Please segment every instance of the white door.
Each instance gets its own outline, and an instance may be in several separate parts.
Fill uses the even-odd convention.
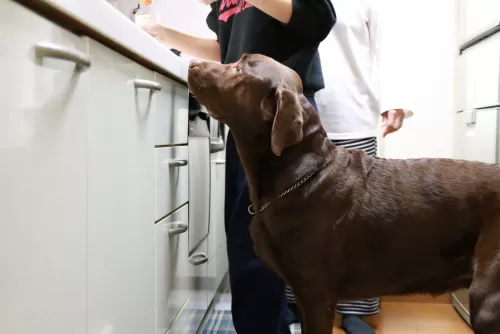
[[[467,110],[457,114],[456,123],[456,139],[455,158],[490,163],[498,163],[498,137],[497,133],[498,125],[498,114],[499,108],[490,108],[492,109]]]
[[[147,334],[155,332],[154,268],[155,264],[155,164],[154,143],[155,133],[154,114],[154,95],[159,86],[152,72],[96,42],[89,40],[89,51],[93,65],[90,76],[92,102],[89,108],[89,153],[88,190],[89,194],[88,233],[89,252],[88,267],[89,274],[88,317],[90,334],[112,333],[127,334]]]
[[[86,164],[87,139],[88,61],[87,50],[81,38],[53,24],[13,1],[0,1],[0,100],[2,105],[0,112],[0,333],[17,334],[47,333],[54,334],[87,334],[87,230],[86,223],[87,201],[86,187],[87,183]]]
[[[184,286],[186,279],[180,268],[187,265],[188,259],[188,212],[189,214],[188,204],[186,204],[167,217],[160,221],[155,225],[156,233],[156,289],[155,293],[156,303],[156,312],[157,334],[165,334],[170,327],[172,323],[192,295],[192,291]]]
[[[459,40],[461,44],[494,26],[500,23],[500,1],[496,0],[459,0],[459,22],[458,26],[459,32]]]

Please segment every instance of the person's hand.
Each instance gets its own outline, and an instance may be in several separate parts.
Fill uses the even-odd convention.
[[[141,28],[157,40],[161,42],[164,38],[164,36],[165,30],[164,32],[164,27],[159,24],[155,22],[145,22],[141,27]]]
[[[216,1],[217,0],[199,0],[200,2],[206,5],[209,5]]]
[[[387,136],[386,135],[397,131],[402,127],[404,118],[405,118],[405,111],[402,109],[394,109],[384,112],[382,115],[383,124],[382,125],[384,128],[383,137]]]

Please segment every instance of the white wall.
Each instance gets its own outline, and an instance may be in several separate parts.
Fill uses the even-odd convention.
[[[153,6],[160,14],[160,23],[165,26],[189,34],[200,37],[209,38],[215,38],[215,34],[206,26],[206,17],[210,11],[210,7],[201,3],[197,0],[153,0]],[[133,19],[132,10],[136,8],[140,0],[106,0],[109,2],[128,17]]]
[[[394,66],[393,71],[404,71],[407,79],[401,82],[411,103],[415,113],[414,117],[406,120],[402,130],[389,135],[381,143],[380,154],[385,157],[392,158],[425,157],[452,157],[453,149],[455,98],[454,93],[455,61],[458,54],[457,41],[457,0],[386,0],[390,6],[386,7],[392,28],[387,33],[386,38],[390,38],[398,44],[389,54],[385,52],[383,57],[389,57]],[[391,69],[386,69],[380,74],[398,77],[399,73],[391,73]]]
[[[206,18],[210,10],[210,6],[205,5],[196,0],[154,0],[155,6],[160,13],[161,24],[173,29],[189,34],[200,37],[209,38],[215,38],[215,34],[207,27]]]

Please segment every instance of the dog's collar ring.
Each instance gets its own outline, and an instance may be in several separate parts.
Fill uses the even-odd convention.
[[[296,183],[287,189],[282,193],[274,200],[266,203],[259,208],[258,213],[262,213],[265,210],[272,204],[286,195],[299,187],[312,177],[316,172],[313,172],[308,174],[301,179]],[[256,215],[257,212],[254,209],[252,204],[250,204],[248,208],[248,211],[251,216]]]

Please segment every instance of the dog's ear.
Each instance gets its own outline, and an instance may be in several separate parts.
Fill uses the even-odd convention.
[[[298,94],[288,89],[277,89],[275,94],[276,102],[276,111],[272,128],[271,137],[271,148],[275,155],[280,156],[283,150],[287,147],[297,144],[303,140],[303,118],[302,107],[299,100]]]

